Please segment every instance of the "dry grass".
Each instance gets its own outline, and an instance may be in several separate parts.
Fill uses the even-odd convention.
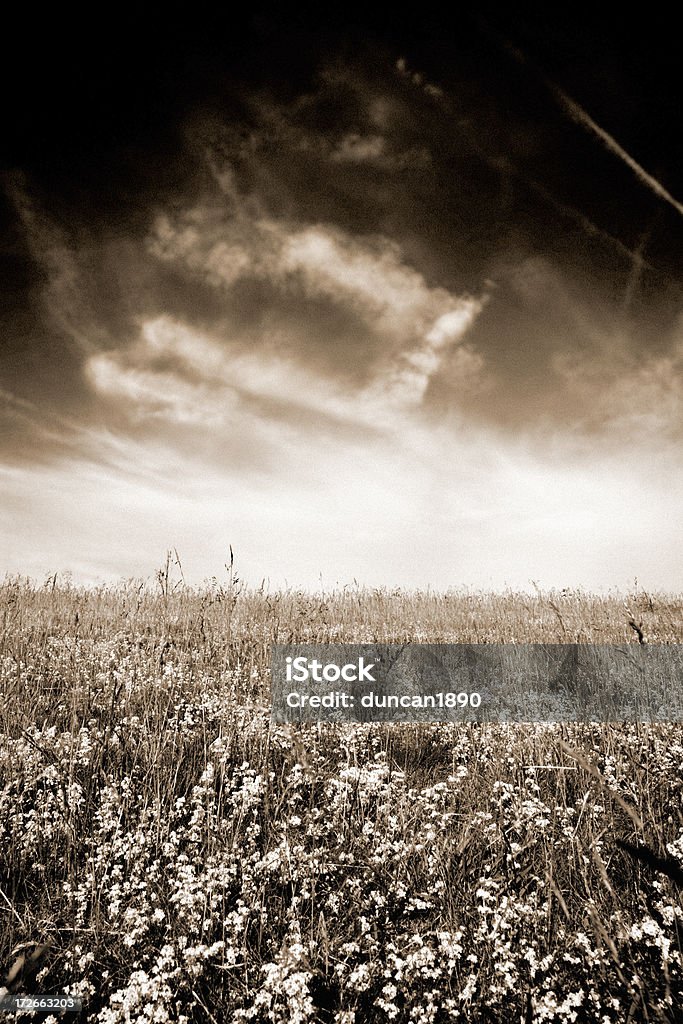
[[[683,912],[671,865],[683,865],[683,729],[677,724],[606,726],[272,726],[268,706],[270,649],[274,642],[639,642],[634,622],[648,643],[682,641],[681,599],[640,593],[599,598],[573,591],[548,594],[417,594],[357,589],[323,596],[242,591],[233,576],[200,591],[173,585],[168,572],[154,591],[136,584],[86,592],[55,581],[40,589],[14,579],[0,587],[0,945],[7,954],[26,943],[51,944],[34,989],[84,995],[91,1019],[107,1024],[126,1021],[372,1022],[377,1021],[675,1021],[683,992],[680,931]],[[652,857],[633,855],[645,843]]]

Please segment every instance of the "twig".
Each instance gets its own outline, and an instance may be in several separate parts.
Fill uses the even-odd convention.
[[[638,637],[638,643],[645,646],[646,642],[642,629],[642,621],[637,625],[634,619],[630,619],[628,624],[636,633]]]

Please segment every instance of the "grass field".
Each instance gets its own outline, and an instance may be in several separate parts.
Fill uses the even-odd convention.
[[[531,1021],[680,1021],[683,992],[681,879],[683,875],[683,727],[679,725],[271,725],[269,702],[270,649],[274,642],[505,642],[680,643],[683,639],[682,598],[644,593],[599,598],[571,590],[545,594],[415,593],[351,589],[326,595],[242,590],[233,577],[198,590],[172,584],[167,570],[154,587],[135,584],[85,591],[54,580],[41,588],[13,578],[0,587],[0,947],[13,990],[82,995],[88,1020],[356,1024],[366,1022]],[[648,848],[637,856],[618,844]]]

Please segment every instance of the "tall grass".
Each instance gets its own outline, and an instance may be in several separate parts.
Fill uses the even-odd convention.
[[[196,590],[173,582],[167,567],[153,588],[137,583],[86,591],[55,580],[40,588],[15,578],[0,587],[0,946],[8,957],[25,943],[52,943],[33,990],[83,994],[90,1018],[108,1024],[126,1020],[334,1022],[489,1020],[674,1021],[683,991],[680,932],[683,913],[673,877],[627,852],[642,847],[683,866],[683,729],[678,724],[537,726],[367,725],[272,726],[269,716],[269,651],[274,642],[632,642],[661,643],[682,641],[681,598],[638,592],[597,598],[574,590],[543,594],[415,593],[357,588],[328,594],[243,590],[234,575]]]

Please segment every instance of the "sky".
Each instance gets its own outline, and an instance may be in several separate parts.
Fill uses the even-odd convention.
[[[0,572],[42,578],[57,571],[85,584],[153,576],[169,549],[178,550],[188,582],[222,575],[232,545],[240,575],[253,585],[433,587],[630,589],[680,590],[683,436],[683,149],[678,43],[664,21],[623,13],[616,25],[598,11],[579,23],[569,12],[503,13],[484,4],[442,14],[425,5],[386,22],[369,8],[253,7],[241,16],[212,4],[112,9],[109,25],[74,23],[59,9],[19,27],[16,64],[3,67],[3,95],[11,98],[3,130],[0,208],[3,266],[0,347]]]

